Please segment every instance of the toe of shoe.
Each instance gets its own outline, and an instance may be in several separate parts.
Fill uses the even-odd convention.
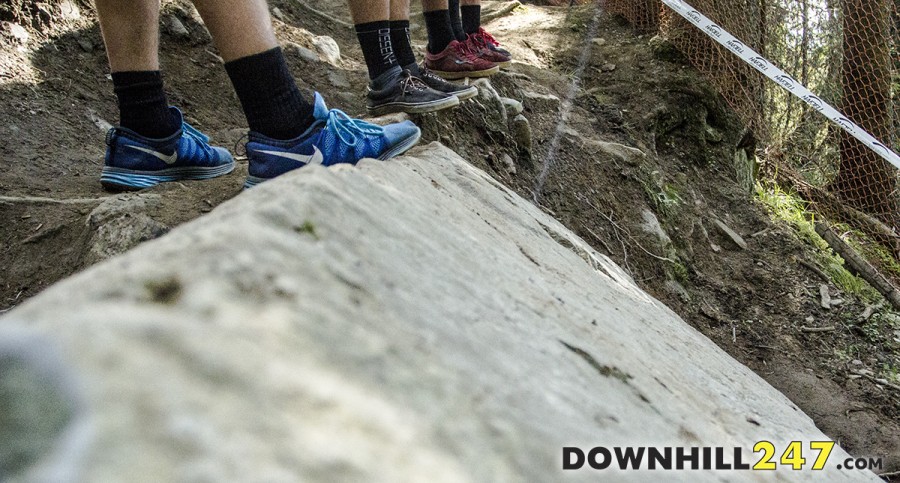
[[[218,157],[219,164],[222,165],[233,163],[234,161],[232,154],[226,148],[218,147],[212,147],[216,153]]]
[[[394,146],[410,138],[418,135],[420,131],[418,127],[411,121],[403,121],[403,122],[391,124],[384,126],[384,135],[389,146]]]

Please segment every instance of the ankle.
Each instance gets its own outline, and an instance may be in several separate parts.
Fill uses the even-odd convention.
[[[154,139],[166,138],[177,132],[180,127],[179,121],[170,111],[164,90],[162,78],[160,71],[130,71],[112,73],[115,94],[118,99],[120,115],[120,125],[142,136]]]
[[[382,73],[378,76],[370,81],[369,88],[374,91],[380,91],[388,88],[397,82],[403,71],[400,66],[395,66],[390,69]]]

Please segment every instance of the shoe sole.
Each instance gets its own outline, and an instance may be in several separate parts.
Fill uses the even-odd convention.
[[[417,129],[415,134],[409,137],[383,153],[376,159],[380,160],[387,160],[404,153],[416,145],[421,140],[421,129]],[[244,184],[244,189],[249,189],[273,178],[262,178],[248,175]],[[302,165],[301,167],[296,169],[302,169]]]
[[[505,69],[509,68],[512,63],[511,59],[510,61],[496,62],[495,63],[497,66],[503,69]]]
[[[415,134],[402,141],[393,147],[381,154],[377,159],[382,160],[387,160],[403,153],[407,151],[417,144],[421,138],[421,130],[417,126]]]
[[[459,105],[460,99],[455,95],[452,94],[445,98],[423,103],[392,102],[374,107],[367,106],[367,113],[371,115],[378,116],[401,112],[411,114],[419,114],[433,112],[457,106]]]
[[[478,89],[471,85],[468,89],[454,93],[460,101],[468,100],[474,97],[478,94]]]
[[[464,71],[452,72],[436,70],[429,68],[434,73],[439,75],[445,79],[452,80],[460,79],[468,77],[473,78],[489,77],[499,72],[500,67],[495,65],[493,68],[477,71]]]
[[[232,161],[231,163],[213,167],[200,167],[194,166],[171,168],[156,171],[142,171],[111,167],[104,167],[101,172],[100,181],[102,186],[108,191],[133,191],[152,187],[161,183],[188,180],[202,180],[211,179],[228,174],[234,170],[236,164]]]

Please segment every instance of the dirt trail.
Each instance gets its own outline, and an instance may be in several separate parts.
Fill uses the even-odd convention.
[[[560,126],[559,106],[568,93],[593,13],[592,6],[570,8],[527,5],[488,25],[520,62],[490,82],[496,95],[483,96],[446,115],[415,116],[426,141],[439,140],[530,200],[554,136],[558,132],[557,152],[542,189],[539,205],[629,271],[640,285],[789,397],[852,454],[884,458],[884,471],[900,470],[900,392],[864,377],[849,379],[850,370],[869,370],[878,377],[895,377],[900,366],[899,318],[882,309],[876,312],[878,327],[857,322],[867,304],[829,284],[830,293],[845,303],[826,310],[819,305],[819,275],[799,264],[809,251],[786,226],[775,224],[738,180],[732,161],[748,142],[740,123],[696,73],[646,37],[638,37],[614,19],[602,15],[569,117]],[[7,311],[55,281],[206,212],[240,192],[247,165],[240,143],[247,127],[208,35],[191,9],[179,3],[164,2],[164,15],[178,17],[189,33],[181,37],[165,29],[162,39],[162,64],[172,102],[184,108],[191,122],[238,155],[239,170],[218,180],[161,186],[133,195],[108,195],[98,184],[106,123],[116,121],[115,103],[98,28],[84,5],[78,13],[36,29],[29,24],[28,40],[11,34],[7,23],[0,33],[0,198],[0,310]],[[285,0],[275,1],[277,30],[302,89],[322,91],[330,105],[357,116],[364,111],[365,74],[352,30]],[[313,48],[313,35],[331,35],[341,47],[342,59],[335,65],[305,59],[298,47]],[[322,14],[349,22],[343,0],[315,2]],[[530,140],[524,139],[525,125],[497,95],[522,102]],[[803,325],[835,326],[835,332],[804,333]],[[424,27],[413,28],[413,42],[420,50],[425,42]],[[722,226],[740,235],[745,249]],[[500,2],[485,2],[485,11],[497,7]]]

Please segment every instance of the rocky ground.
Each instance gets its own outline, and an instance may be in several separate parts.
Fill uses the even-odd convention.
[[[789,226],[774,222],[757,199],[737,160],[754,148],[737,120],[697,74],[657,39],[636,36],[628,27],[586,5],[572,8],[525,5],[493,20],[488,26],[518,59],[511,69],[480,85],[480,96],[449,114],[414,117],[427,141],[439,140],[562,222],[629,272],[637,283],[795,402],[853,455],[884,457],[884,472],[900,470],[899,318],[883,304],[843,292],[806,265],[814,248],[803,244]],[[184,108],[191,122],[239,155],[239,169],[232,175],[208,182],[171,184],[131,195],[109,195],[96,180],[102,163],[104,131],[115,118],[115,103],[98,28],[86,4],[67,0],[33,10],[0,10],[4,22],[0,28],[0,162],[4,168],[0,178],[0,310],[7,311],[58,280],[201,215],[240,193],[246,166],[241,141],[246,125],[214,47],[194,11],[184,3],[164,2],[162,58],[172,102]],[[365,74],[343,1],[317,1],[315,12],[295,1],[271,1],[279,35],[303,89],[321,91],[332,106],[356,115],[363,113]],[[425,44],[422,27],[413,30],[413,43]],[[485,2],[485,11],[502,11],[505,4]],[[822,285],[833,303],[823,304]]]

